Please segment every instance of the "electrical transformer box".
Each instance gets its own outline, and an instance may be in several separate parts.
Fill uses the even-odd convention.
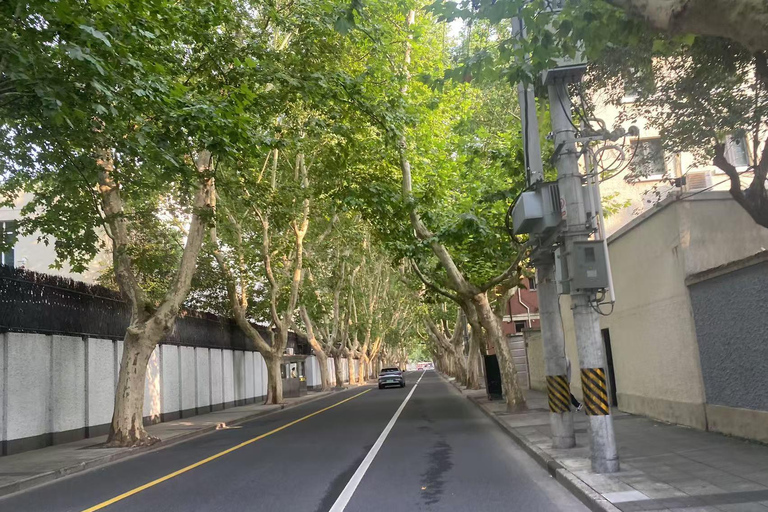
[[[561,220],[559,188],[556,182],[546,182],[537,184],[535,190],[522,193],[515,204],[512,213],[514,234],[532,234],[541,235],[549,232],[558,226]]]
[[[584,241],[574,242],[573,249],[573,254],[571,260],[573,264],[569,266],[569,271],[571,289],[584,291],[591,290],[607,289],[609,285],[608,270],[604,243],[600,240],[594,241]]]

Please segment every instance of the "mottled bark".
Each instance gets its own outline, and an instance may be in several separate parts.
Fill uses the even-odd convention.
[[[139,334],[129,334],[125,337],[116,394],[115,404],[108,442],[108,446],[136,446],[152,444],[160,440],[148,435],[143,425],[144,390],[148,362],[157,343]]]
[[[348,357],[348,372],[349,384],[350,386],[357,385],[357,381],[356,374],[354,366],[354,360],[352,356]]]
[[[470,334],[469,345],[467,359],[467,376],[466,385],[468,389],[476,390],[480,388],[480,384],[479,367],[481,359],[482,339],[483,334],[478,321],[475,325],[470,324],[472,328]]]
[[[723,37],[739,43],[753,52],[768,50],[768,3],[764,0],[607,0],[612,4],[643,20],[656,29],[676,34],[692,34]]]
[[[264,357],[266,367],[268,376],[268,392],[265,401],[266,404],[279,404],[283,403],[283,395],[282,378],[280,370],[280,365],[282,361],[282,357],[268,352]]]
[[[368,370],[369,362],[367,357],[363,355],[359,360],[358,377],[358,381],[360,385],[366,384],[368,376]]]
[[[715,145],[715,155],[713,163],[727,174],[730,181],[729,193],[734,199],[752,218],[759,225],[768,228],[768,194],[765,186],[768,175],[768,141],[764,145],[760,160],[754,167],[754,176],[751,183],[746,189],[742,189],[741,182],[741,173],[725,158],[725,144],[719,144]]]

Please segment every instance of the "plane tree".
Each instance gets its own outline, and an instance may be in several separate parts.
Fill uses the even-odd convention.
[[[248,89],[233,85],[242,70],[221,66],[230,54],[255,59],[257,48],[244,48],[238,34],[249,14],[244,3],[168,2],[164,1],[106,2],[63,1],[4,2],[0,7],[0,19],[6,31],[0,41],[0,184],[4,204],[12,205],[20,193],[31,193],[31,199],[22,210],[19,234],[38,233],[44,243],[54,243],[58,266],[66,262],[74,272],[82,272],[99,251],[111,254],[114,281],[130,306],[131,316],[126,335],[108,440],[111,446],[137,446],[156,441],[143,428],[144,381],[147,363],[157,343],[170,331],[189,290],[197,257],[213,212],[215,166],[251,138],[250,123],[244,109],[254,96]],[[163,246],[162,237],[172,248],[164,259],[165,271],[156,272],[157,253],[142,253],[142,246]]]
[[[383,229],[383,235],[399,254],[412,260],[427,276],[427,281],[465,309],[468,317],[472,317],[499,359],[506,398],[511,409],[524,407],[524,398],[516,377],[516,369],[501,328],[501,320],[494,312],[488,293],[500,285],[509,286],[516,278],[522,253],[511,243],[503,227],[506,201],[522,184],[524,176],[519,157],[519,120],[508,107],[515,104],[511,92],[502,88],[484,90],[471,84],[446,83],[442,88],[414,77],[436,76],[447,69],[450,57],[440,26],[427,14],[408,11],[391,15],[394,22],[375,33],[378,43],[370,52],[376,56],[379,51],[383,57],[368,66],[367,76],[376,76],[375,84],[366,85],[367,96],[350,96],[381,130],[388,161],[379,167],[385,178],[367,187],[371,201],[377,204],[364,206],[377,216],[377,226],[390,222]],[[400,175],[397,181],[392,174],[393,164]],[[363,17],[358,23],[367,31]],[[389,76],[386,86],[378,85]],[[472,353],[479,355],[479,346]]]

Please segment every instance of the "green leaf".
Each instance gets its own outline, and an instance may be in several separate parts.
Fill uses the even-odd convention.
[[[104,43],[106,46],[111,48],[112,46],[109,40],[106,35],[102,32],[90,26],[84,25],[80,25],[80,28],[87,33],[91,35]]]

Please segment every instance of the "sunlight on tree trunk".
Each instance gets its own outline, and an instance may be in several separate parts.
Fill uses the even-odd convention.
[[[110,427],[107,446],[139,446],[152,444],[160,440],[147,434],[143,424],[143,418],[145,383],[148,362],[153,352],[156,342],[140,334],[126,334],[117,387],[114,412]]]

